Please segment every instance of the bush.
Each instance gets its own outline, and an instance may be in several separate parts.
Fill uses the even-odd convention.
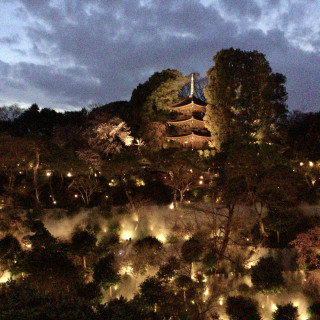
[[[319,320],[320,318],[320,302],[316,302],[312,304],[308,309],[310,316],[311,314],[311,319],[314,320]]]
[[[226,312],[228,315],[230,320],[261,320],[261,315],[259,314],[258,307],[258,303],[255,299],[248,298],[241,296],[237,296],[233,297],[228,297],[226,303]]]
[[[277,305],[277,309],[272,315],[272,319],[275,320],[297,320],[299,319],[298,308],[293,306],[293,304],[291,303],[289,303],[285,305]]]
[[[261,258],[256,266],[252,267],[251,280],[257,291],[260,291],[267,294],[272,293],[278,292],[284,284],[284,280],[282,274],[282,270],[280,264],[275,261],[273,257],[268,257],[266,258]]]

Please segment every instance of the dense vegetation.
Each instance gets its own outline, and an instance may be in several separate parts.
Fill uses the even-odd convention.
[[[200,151],[183,149],[166,141],[165,136],[169,105],[183,98],[182,92],[188,95],[185,78],[179,71],[168,69],[156,74],[135,89],[129,102],[123,101],[76,111],[61,113],[34,105],[24,111],[15,106],[2,108],[0,131],[0,277],[2,283],[0,291],[0,319],[220,319],[218,314],[227,314],[230,319],[261,319],[272,314],[251,297],[258,295],[273,295],[292,290],[283,275],[298,270],[306,272],[301,289],[310,301],[310,320],[319,318],[319,245],[320,233],[318,212],[307,215],[303,206],[319,204],[320,188],[320,113],[287,113],[284,76],[273,73],[263,54],[230,49],[219,52],[215,57],[216,65],[207,72],[209,80],[205,92],[209,107],[206,123],[219,142]],[[297,319],[299,310],[289,300],[272,310],[274,319]],[[260,254],[269,250],[278,254]],[[250,284],[242,280],[249,276]]]

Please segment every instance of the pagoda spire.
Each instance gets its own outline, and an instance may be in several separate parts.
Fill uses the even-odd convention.
[[[194,93],[194,77],[192,72],[191,80],[191,84],[190,97],[193,97]]]

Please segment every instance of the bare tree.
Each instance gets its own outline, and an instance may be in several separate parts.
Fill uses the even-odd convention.
[[[91,201],[93,194],[99,191],[100,189],[100,185],[99,180],[91,176],[93,175],[89,175],[87,176],[76,176],[73,180],[68,187],[69,189],[74,190],[79,193],[85,205],[89,205]]]
[[[173,194],[174,198],[173,199],[175,207],[177,207],[177,198],[179,194],[180,205],[182,204],[184,199],[185,194],[189,189],[194,188],[199,180],[199,174],[197,171],[181,161],[175,161],[168,165],[168,173],[163,178],[163,183],[169,186],[173,189]]]
[[[206,101],[206,98],[204,94],[204,88],[208,83],[209,81],[207,77],[200,77],[200,74],[198,73],[193,73],[194,77],[194,96],[199,99],[203,101]],[[183,86],[179,93],[179,96],[184,97],[188,96],[190,95],[191,87],[191,83],[189,82]],[[192,73],[187,77],[191,78]]]

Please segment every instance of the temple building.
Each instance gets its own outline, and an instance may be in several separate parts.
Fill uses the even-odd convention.
[[[179,143],[184,147],[194,149],[203,149],[206,143],[211,140],[210,134],[206,128],[205,128],[203,119],[206,109],[206,103],[194,96],[194,79],[192,73],[190,96],[180,102],[169,107],[174,116],[174,120],[167,121],[169,133],[167,137],[168,141],[175,141]]]

